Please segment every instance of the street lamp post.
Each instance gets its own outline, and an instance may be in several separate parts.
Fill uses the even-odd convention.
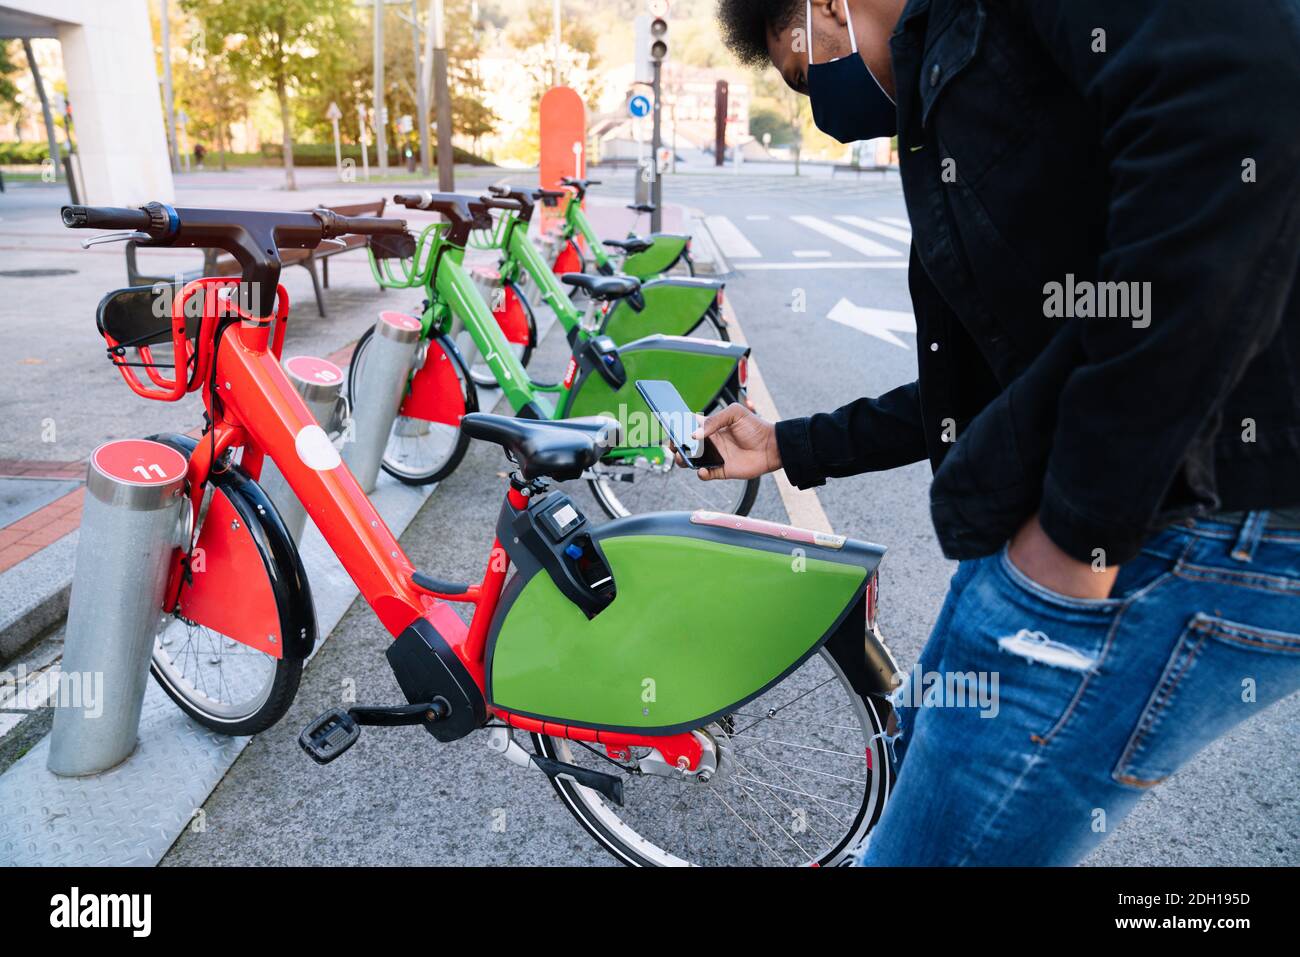
[[[433,63],[436,87],[437,156],[439,191],[450,192],[454,190],[454,163],[452,137],[452,116],[448,76],[448,61],[446,45],[445,8],[443,0],[434,0],[434,54]]]
[[[420,32],[418,16],[418,0],[411,0],[411,18],[413,37],[413,60],[415,79],[417,121],[419,125],[419,161],[422,174],[428,175],[430,169],[429,162],[430,146],[428,128],[428,87],[423,80],[422,69]],[[425,33],[433,31],[431,23]]]
[[[176,133],[170,48],[170,29],[168,0],[160,0],[160,18],[163,72],[163,86],[164,104],[167,127],[167,142],[171,166],[173,173],[179,172],[179,150],[176,140]]]
[[[376,139],[377,161],[381,177],[386,174],[388,165],[386,134],[386,114],[384,90],[384,0],[374,0],[374,76],[373,80],[374,92],[374,127]]]

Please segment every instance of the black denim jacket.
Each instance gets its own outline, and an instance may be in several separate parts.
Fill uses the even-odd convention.
[[[1126,562],[1156,528],[1191,514],[1300,505],[1300,3],[1295,0],[910,0],[890,43],[898,95],[900,168],[914,238],[909,279],[917,325],[919,380],[879,397],[860,399],[834,412],[777,423],[778,440],[787,476],[798,487],[929,458],[936,471],[931,493],[932,515],[945,555],[968,559],[995,552],[1036,509],[1050,538],[1080,561]],[[1119,290],[1148,291],[1145,316],[1066,318],[1046,315],[1051,282],[1075,291],[1076,314],[1089,283],[1116,312]]]

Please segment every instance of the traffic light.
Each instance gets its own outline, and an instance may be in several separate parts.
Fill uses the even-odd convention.
[[[649,0],[648,9],[652,19],[649,26],[650,42],[649,52],[652,63],[662,62],[667,56],[668,52],[667,38],[669,5],[667,0]]]

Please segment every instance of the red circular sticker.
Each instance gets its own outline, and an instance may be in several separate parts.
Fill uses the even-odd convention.
[[[381,313],[380,320],[398,329],[413,331],[418,331],[423,327],[419,319],[394,311],[386,311]]]
[[[291,374],[301,380],[309,383],[323,385],[333,385],[342,381],[343,375],[342,370],[335,364],[327,359],[306,355],[292,357],[284,362],[285,369]]]
[[[135,485],[148,486],[166,484],[183,476],[187,469],[187,461],[178,451],[160,443],[147,440],[128,439],[106,443],[92,452],[92,464],[98,471],[119,481]]]

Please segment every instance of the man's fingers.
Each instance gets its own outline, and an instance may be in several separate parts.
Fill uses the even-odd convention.
[[[740,404],[733,402],[725,408],[707,417],[691,437],[695,439],[706,438],[725,428],[730,426],[751,413]]]

